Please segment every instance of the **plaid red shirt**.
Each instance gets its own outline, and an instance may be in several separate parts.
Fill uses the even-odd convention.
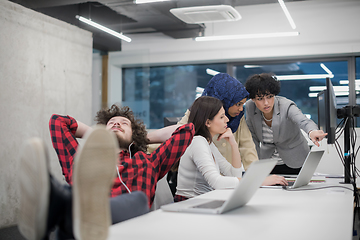
[[[191,123],[182,126],[177,129],[167,141],[150,154],[139,151],[134,154],[131,158],[127,151],[120,152],[118,166],[120,175],[122,180],[131,191],[144,191],[148,197],[150,208],[153,203],[157,181],[166,175],[174,163],[178,161],[192,141],[195,132],[193,124]],[[78,125],[75,119],[69,116],[62,116],[54,114],[51,118],[49,123],[50,133],[54,149],[58,156],[63,173],[67,182],[72,185],[72,168],[74,156],[78,145],[75,135]],[[127,192],[126,188],[116,176],[111,192],[111,198]]]

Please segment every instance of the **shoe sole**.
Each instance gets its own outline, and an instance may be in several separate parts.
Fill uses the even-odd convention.
[[[73,226],[75,238],[79,240],[99,240],[106,239],[111,221],[110,205],[109,201],[110,193],[116,173],[117,155],[116,151],[117,147],[117,142],[115,136],[104,128],[97,126],[89,134],[84,137],[85,141],[82,147],[79,148],[75,156],[73,174],[73,218],[74,226]]]
[[[44,237],[46,230],[49,202],[50,189],[49,174],[47,167],[47,159],[44,145],[41,139],[33,138],[26,142],[21,157],[21,164],[19,172],[20,207],[18,223],[19,230],[26,239],[31,240],[36,240],[41,239]]]

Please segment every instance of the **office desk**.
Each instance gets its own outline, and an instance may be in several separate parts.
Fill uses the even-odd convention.
[[[220,215],[215,215],[165,212],[160,210],[111,226],[110,228],[108,240],[123,239],[138,239],[144,240],[149,239],[170,240],[199,239],[203,240],[236,239],[281,239],[298,240],[321,239],[348,240],[352,239],[353,201],[352,191],[341,188],[331,188],[319,190],[301,191],[288,191],[281,189],[260,188],[246,206]],[[217,198],[226,199],[230,194],[232,190],[216,190],[198,197],[205,198]],[[311,184],[317,186],[325,186],[326,184]]]

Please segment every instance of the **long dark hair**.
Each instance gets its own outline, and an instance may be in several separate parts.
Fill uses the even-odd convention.
[[[190,109],[190,115],[188,121],[188,123],[192,122],[194,124],[195,130],[195,136],[198,135],[202,136],[208,140],[210,143],[212,140],[212,138],[207,126],[205,125],[207,120],[213,120],[213,119],[217,114],[223,105],[221,101],[221,100],[218,99],[213,97],[206,96],[202,96],[195,100]]]

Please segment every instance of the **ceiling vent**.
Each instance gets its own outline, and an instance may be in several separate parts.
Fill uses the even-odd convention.
[[[236,21],[241,19],[240,14],[232,7],[228,5],[213,5],[209,6],[199,6],[195,7],[175,8],[169,10],[175,16],[186,23],[191,24],[207,23],[212,22],[232,21]]]

